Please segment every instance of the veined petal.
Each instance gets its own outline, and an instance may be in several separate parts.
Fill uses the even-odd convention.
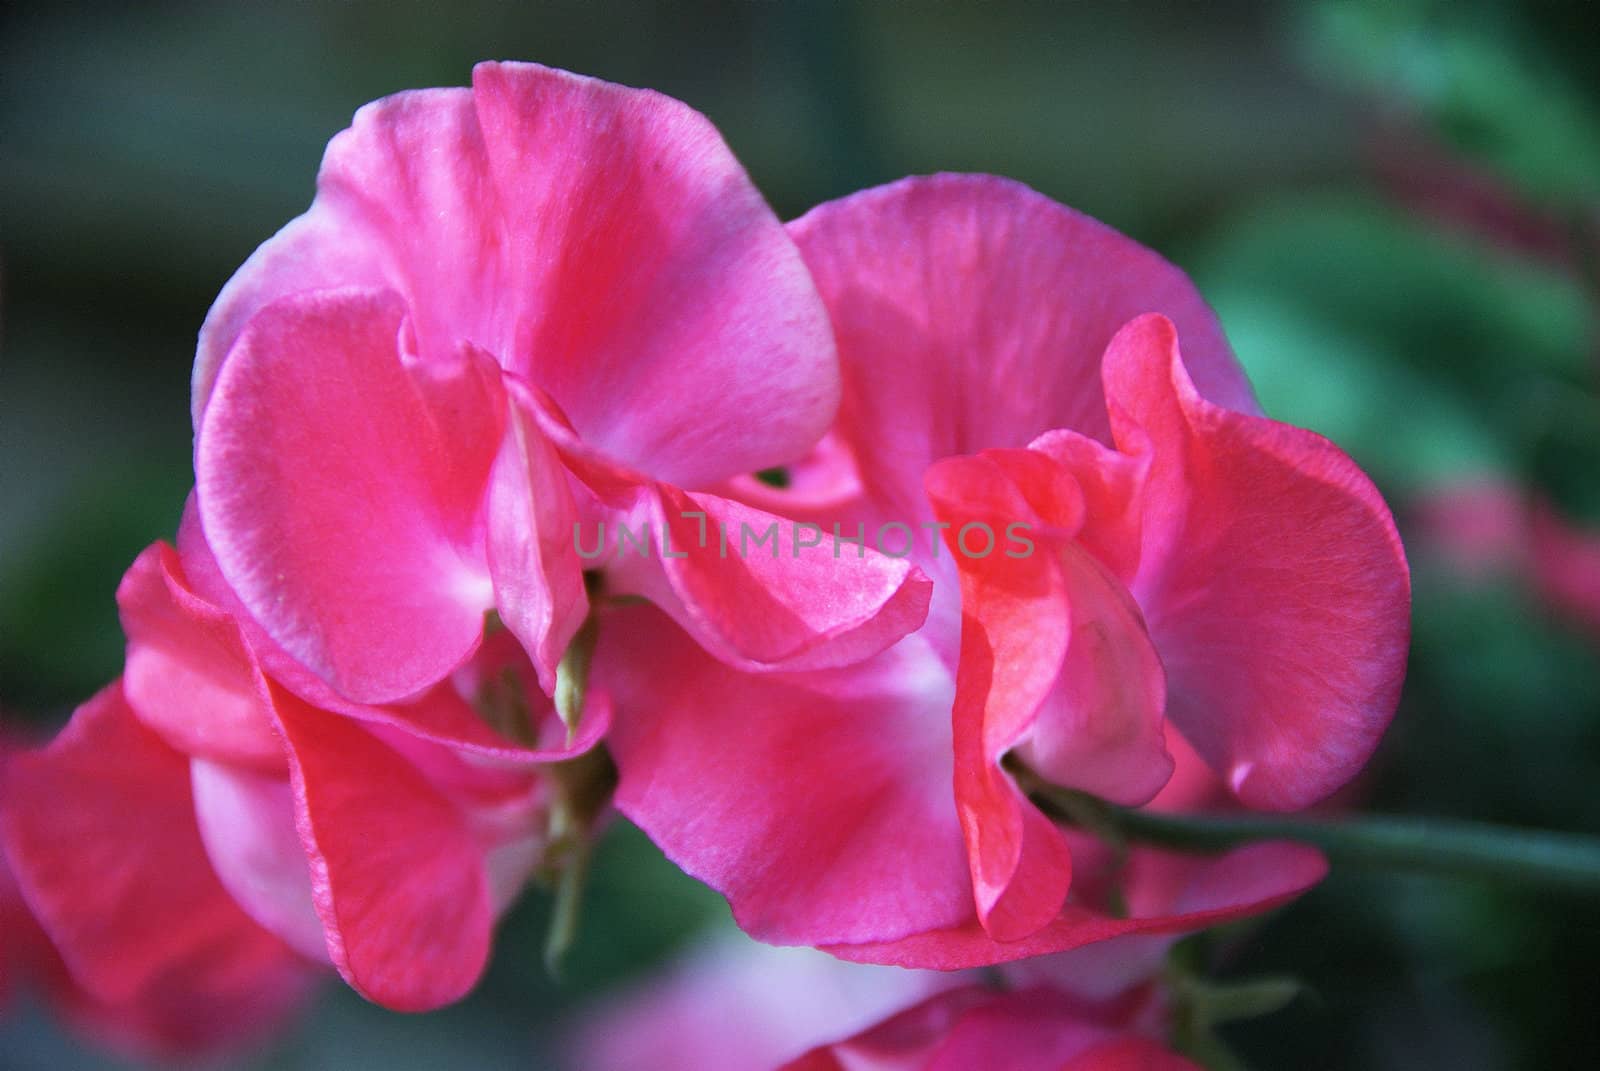
[[[1150,468],[1143,487],[1143,558],[1134,588],[1168,675],[1169,717],[1240,798],[1252,806],[1291,809],[1315,802],[1348,780],[1368,758],[1393,714],[1403,677],[1409,630],[1409,572],[1394,522],[1375,487],[1348,456],[1314,433],[1221,407],[1203,398],[1187,372],[1174,324],[1159,315],[1130,322],[1105,352],[1105,383],[1119,446],[1148,454]]]
[[[474,69],[473,94],[508,239],[516,250],[504,300],[514,309],[515,336],[504,348],[506,365],[553,395],[585,442],[654,477],[691,488],[798,458],[824,433],[838,405],[838,371],[827,315],[795,246],[709,121],[677,100],[530,64],[484,63]]]

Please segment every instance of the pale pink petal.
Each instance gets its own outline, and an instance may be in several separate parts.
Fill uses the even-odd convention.
[[[231,896],[256,922],[310,959],[326,963],[330,961],[323,929],[313,901],[309,864],[296,829],[294,798],[287,775],[271,776],[196,758],[189,766],[198,828],[216,874]]]
[[[863,1029],[905,1006],[962,983],[963,975],[849,964],[810,948],[779,948],[758,943],[735,933],[700,942],[665,972],[648,977],[590,1007],[568,1046],[573,1069],[626,1071],[771,1071],[778,1063],[820,1043]]]
[[[1349,779],[1369,757],[1394,712],[1404,671],[1409,632],[1409,571],[1391,515],[1370,480],[1333,444],[1310,432],[1220,407],[1203,398],[1190,380],[1172,321],[1153,315],[1128,324],[1105,353],[1105,381],[1118,441],[1127,451],[1147,450],[1151,466],[1145,482],[1143,557],[1135,591],[1168,674],[1169,716],[1242,801],[1257,807],[1297,808],[1322,798]]]
[[[678,485],[697,486],[798,458],[826,431],[838,401],[837,368],[828,319],[796,249],[710,122],[673,99],[529,64],[485,63],[474,69],[474,99],[513,257],[499,299],[515,310],[516,338],[500,352],[503,362],[551,394],[585,441],[625,463]]]

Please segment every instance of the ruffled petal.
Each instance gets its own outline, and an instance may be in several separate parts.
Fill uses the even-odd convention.
[[[491,598],[477,528],[481,495],[499,442],[503,405],[497,373],[467,351],[457,363],[407,363],[401,353],[404,307],[393,293],[346,291],[287,298],[256,314],[219,378],[200,433],[196,462],[198,511],[220,571],[249,613],[277,643],[345,696],[357,702],[385,702],[415,694],[459,666],[476,645]]]
[[[1409,632],[1409,572],[1392,517],[1372,483],[1338,447],[1310,432],[1216,405],[1201,396],[1186,369],[1174,324],[1159,315],[1129,323],[1105,352],[1105,380],[1116,437],[1126,452],[1148,452],[1150,469],[1143,488],[1144,555],[1135,589],[1168,675],[1169,716],[1244,803],[1288,810],[1315,802],[1348,780],[1369,757],[1394,712],[1404,671]]]
[[[666,484],[640,488],[639,506],[613,525],[611,540],[616,552],[606,572],[610,591],[646,597],[666,611],[708,651],[728,664],[748,669],[805,670],[849,665],[882,651],[924,623],[933,586],[915,565],[859,544],[835,540],[833,532],[784,519],[717,496],[687,493]]]
[[[301,971],[300,962],[281,941],[253,922],[224,890],[213,871],[196,824],[187,761],[141,724],[128,706],[119,683],[111,685],[77,710],[68,726],[44,751],[16,756],[7,762],[0,830],[19,889],[77,981],[98,1001],[117,1003],[174,993],[236,992],[242,980],[259,984],[265,1001],[275,979],[292,981]]]
[[[961,836],[950,792],[950,677],[942,662],[915,637],[859,667],[802,674],[745,674],[710,659],[664,615],[645,606],[611,611],[603,619],[594,673],[618,706],[609,742],[619,770],[616,805],[685,870],[727,896],[741,927],[757,938],[779,944],[814,944],[845,940],[880,940],[952,924],[973,912]]]
[[[657,478],[692,488],[802,456],[826,429],[837,407],[838,374],[829,321],[797,250],[708,119],[673,99],[529,64],[484,63],[474,69],[474,97],[514,263],[502,300],[514,309],[515,337],[501,351],[503,361],[552,395],[587,443]]]
[[[193,415],[198,430],[220,369],[252,317],[274,301],[290,295],[351,288],[392,289],[404,296],[423,355],[448,357],[461,341],[492,345],[508,332],[497,318],[504,310],[497,297],[505,257],[496,200],[470,90],[432,89],[398,93],[360,108],[348,128],[330,140],[319,171],[317,196],[311,208],[262,245],[228,282],[212,307],[201,332],[194,373]]]
[[[123,687],[127,702],[141,720],[182,753],[268,770],[283,769],[283,749],[274,728],[265,681],[234,618],[190,591],[175,549],[159,543],[148,547],[127,571],[118,589],[117,599],[128,644]]]
[[[487,960],[494,909],[481,851],[460,812],[412,765],[357,724],[278,695],[279,720],[290,752],[297,825],[310,862],[313,895],[332,961],[352,987],[372,1001],[398,1011],[426,1011],[460,999],[475,984]]]
[[[381,238],[336,206],[320,200],[307,212],[291,221],[253,253],[224,286],[209,311],[200,331],[192,379],[192,419],[198,433],[218,375],[225,360],[252,317],[278,298],[302,292],[351,287],[380,288],[391,284]]]
[[[588,750],[605,735],[611,714],[603,696],[592,695],[575,733],[568,734],[534,675],[522,673],[530,665],[524,651],[503,632],[487,638],[472,659],[457,671],[454,678],[409,701],[372,707],[348,701],[283,650],[250,617],[220,573],[208,547],[191,497],[178,533],[179,554],[187,580],[205,600],[227,613],[246,639],[251,652],[273,682],[311,705],[363,721],[390,726],[420,739],[449,746],[465,753],[518,764],[558,761]],[[502,686],[507,671],[516,677],[513,697],[525,708],[517,712],[528,733],[505,734],[492,728],[477,705],[489,698],[482,693],[486,682]]]
[[[1100,357],[1115,331],[1135,315],[1158,310],[1171,316],[1191,339],[1191,367],[1206,396],[1237,409],[1253,407],[1249,385],[1233,359],[1214,317],[1183,273],[1145,247],[1011,180],[972,174],[907,179],[820,206],[790,225],[832,316],[846,385],[838,427],[855,457],[866,496],[899,519],[915,523],[928,516],[920,481],[926,466],[941,458],[996,447],[1020,447],[1049,429],[1068,428],[1108,443],[1111,437],[1099,377]]]

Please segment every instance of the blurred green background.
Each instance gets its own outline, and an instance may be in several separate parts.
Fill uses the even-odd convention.
[[[1467,569],[1428,509],[1457,484],[1491,481],[1547,503],[1573,527],[1600,533],[1600,65],[1591,3],[1344,3],[1323,4],[1109,3],[1036,4],[600,3],[6,5],[0,17],[0,714],[44,733],[118,670],[122,651],[112,594],[123,569],[150,540],[171,537],[189,480],[188,372],[196,331],[215,292],[253,247],[308,204],[321,147],[361,103],[406,87],[463,84],[479,58],[530,59],[672,94],[709,114],[782,215],[908,173],[965,169],[1008,174],[1118,227],[1189,269],[1219,313],[1270,414],[1330,434],[1376,477],[1399,514],[1416,573],[1415,640],[1407,691],[1389,739],[1349,801],[1380,809],[1600,832],[1600,613],[1551,598],[1513,553]],[[1600,963],[1600,906],[1508,888],[1345,872],[1217,956],[1221,973],[1297,972],[1315,996],[1228,1034],[1256,1069],[1589,1067],[1600,1048],[1600,1021],[1584,1003]],[[721,902],[674,871],[635,831],[620,827],[604,846],[582,938],[561,984],[544,977],[537,952],[547,901],[534,892],[505,924],[490,977],[466,1004],[427,1018],[392,1016],[329,984],[310,1018],[276,1049],[243,1064],[263,1068],[544,1068],[561,1027],[589,995],[646,971],[700,926],[723,923]],[[0,1023],[0,1063],[9,1068],[122,1066],[63,1035],[40,1008]]]

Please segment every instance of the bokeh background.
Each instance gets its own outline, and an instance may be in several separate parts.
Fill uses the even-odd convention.
[[[1392,732],[1349,804],[1600,833],[1600,68],[1592,4],[1463,2],[942,4],[457,2],[436,7],[408,2],[0,6],[0,714],[13,729],[44,735],[120,668],[121,644],[112,595],[121,572],[147,542],[171,536],[189,481],[188,373],[195,333],[215,292],[253,247],[308,204],[321,147],[361,103],[405,87],[464,84],[476,59],[530,59],[673,94],[710,115],[785,219],[829,198],[910,173],[965,169],[1008,174],[1116,226],[1187,268],[1218,311],[1270,414],[1329,434],[1374,475],[1397,510],[1415,569],[1415,639],[1408,685]],[[1254,1069],[1589,1067],[1600,1044],[1592,1001],[1600,947],[1600,905],[1511,887],[1340,871],[1305,899],[1215,951],[1220,974],[1297,973],[1312,993],[1285,1010],[1226,1032]],[[549,902],[535,890],[504,925],[489,978],[464,1005],[425,1018],[388,1014],[330,983],[297,1029],[238,1066],[265,1069],[543,1068],[587,1000],[645,974],[704,928],[728,925],[720,901],[675,871],[636,831],[618,826],[602,847],[582,936],[561,982],[546,977],[537,953]],[[8,1068],[127,1067],[74,1039],[38,1001],[23,1001],[0,1024],[0,1065]]]

